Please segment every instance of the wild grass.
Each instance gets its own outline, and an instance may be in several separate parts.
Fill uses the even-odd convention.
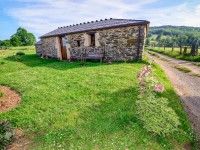
[[[161,60],[168,62],[169,62],[169,60],[165,58],[160,57],[159,55],[153,52],[148,51],[148,53],[160,59]]]
[[[179,131],[167,137],[155,135],[146,131],[143,127],[143,125],[136,114],[136,102],[138,94],[138,81],[136,77],[142,67],[147,64],[145,62],[127,63],[114,63],[111,65],[100,63],[86,62],[84,66],[80,66],[80,62],[69,63],[51,59],[42,59],[35,55],[34,48],[22,51],[26,54],[20,57],[21,62],[9,57],[19,51],[17,47],[0,53],[0,62],[2,61],[6,63],[0,66],[0,85],[6,85],[19,92],[22,98],[21,104],[17,107],[5,113],[0,113],[0,120],[8,120],[17,128],[22,128],[27,137],[34,143],[30,149],[122,149],[153,149],[158,150],[163,149],[182,149],[186,143],[194,143],[194,139],[190,125],[183,108],[181,101],[174,91],[173,88],[162,70],[157,65],[153,65],[155,70],[154,75],[165,87],[165,91],[162,96],[169,99],[169,105],[178,115],[181,123]]]
[[[165,58],[161,58],[159,59],[167,62],[168,62],[171,61]]]
[[[199,56],[190,56],[189,53],[190,49],[188,49],[188,51],[186,55],[182,54],[181,56],[179,53],[179,48],[175,48],[173,52],[172,49],[173,48],[166,48],[165,50],[162,48],[154,47],[156,48],[149,48],[148,50],[156,52],[167,55],[171,57],[183,60],[198,62],[200,62],[200,50],[199,52]]]
[[[200,67],[200,63],[195,63],[193,64]]]
[[[200,77],[200,74],[192,74],[193,76]]]
[[[191,70],[188,68],[180,66],[175,66],[175,68],[186,73],[188,73],[192,71],[193,70]]]

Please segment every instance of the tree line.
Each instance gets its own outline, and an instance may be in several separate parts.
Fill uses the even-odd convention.
[[[26,29],[19,27],[16,32],[16,33],[11,36],[9,40],[0,40],[0,47],[4,47],[17,46],[28,46],[32,45],[36,42],[36,38],[33,33],[29,33]]]
[[[186,54],[189,47],[191,49],[190,54],[190,55],[194,56],[198,55],[199,42],[200,38],[200,28],[196,27],[176,27],[178,28],[171,26],[165,26],[163,27],[158,27],[156,31],[155,27],[152,29],[147,37],[146,44],[149,46],[151,44],[151,46],[163,47],[164,49],[167,47],[171,47],[173,52],[175,47],[179,47],[180,49],[180,54]],[[154,39],[151,37],[156,33],[158,33],[156,38]],[[154,41],[152,45],[151,43],[152,41]]]

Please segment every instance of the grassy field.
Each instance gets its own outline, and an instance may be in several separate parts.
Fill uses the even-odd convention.
[[[179,48],[175,48],[173,52],[172,49],[173,48],[166,48],[164,51],[164,48],[154,47],[156,48],[148,48],[149,50],[161,53],[162,54],[164,54],[174,58],[185,60],[190,61],[200,62],[200,49],[199,52],[199,56],[189,56],[190,50],[188,47],[187,54],[188,55],[180,55],[179,53],[180,49]]]
[[[162,95],[170,100],[169,106],[174,109],[180,119],[181,124],[179,131],[167,137],[156,135],[152,133],[148,133],[143,127],[141,121],[137,118],[135,110],[135,101],[137,100],[139,83],[135,77],[146,63],[115,63],[111,65],[97,63],[87,62],[85,67],[81,67],[79,62],[69,63],[50,59],[46,60],[42,59],[35,55],[35,51],[33,47],[21,47],[19,48],[13,48],[7,51],[0,51],[0,62],[5,62],[0,65],[0,85],[10,86],[21,94],[22,100],[21,104],[13,110],[0,114],[0,120],[9,120],[13,124],[15,128],[21,128],[29,139],[35,144],[31,145],[33,149],[121,149],[138,149],[147,150],[152,149],[156,150],[165,149],[183,149],[184,145],[190,143],[194,143],[193,135],[189,123],[178,96],[175,93],[171,85],[161,69],[156,64],[154,67],[155,71],[154,75],[165,87],[165,91]],[[10,57],[18,51],[23,51],[26,55],[20,57],[18,61]]]

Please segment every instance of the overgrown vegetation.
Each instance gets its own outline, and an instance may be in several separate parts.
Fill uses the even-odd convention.
[[[174,48],[174,51],[171,50],[171,48],[166,48],[165,50],[162,48],[157,47],[153,48],[148,48],[148,50],[156,52],[167,55],[171,57],[184,60],[191,61],[200,62],[200,56],[190,56],[190,55],[189,53],[185,54],[180,54],[179,52],[179,48]]]
[[[180,66],[175,66],[175,68],[186,73],[188,73],[192,71],[188,68]]]
[[[189,122],[183,109],[182,104],[162,70],[157,65],[153,66],[154,70],[153,75],[166,89],[162,94],[162,98],[168,98],[168,107],[177,113],[180,124],[176,132],[166,136],[153,134],[143,127],[143,122],[139,118],[136,111],[136,102],[140,93],[138,89],[139,85],[136,77],[139,72],[146,64],[146,62],[138,63],[113,63],[109,65],[103,63],[86,62],[84,66],[80,66],[80,62],[69,63],[50,59],[42,59],[35,55],[34,47],[29,50],[20,50],[24,47],[18,48],[11,48],[11,50],[0,53],[0,60],[6,63],[1,66],[0,77],[0,84],[9,86],[20,93],[23,101],[19,106],[12,110],[5,113],[0,113],[0,120],[8,120],[13,123],[14,127],[20,128],[26,131],[26,136],[30,135],[35,149],[152,149],[158,150],[165,149],[182,149],[186,143],[190,143],[194,144],[194,137]],[[23,51],[26,55],[20,56],[21,62],[8,58],[19,51]],[[157,98],[161,97],[158,93]],[[161,108],[157,108],[159,112]]]
[[[140,85],[140,93],[136,102],[136,106],[137,114],[140,120],[142,120],[145,129],[148,131],[158,135],[167,136],[174,132],[178,131],[178,127],[180,124],[179,119],[174,110],[168,106],[169,103],[167,98],[162,98],[162,94],[164,90],[164,86],[160,84],[157,83],[157,82],[151,74],[153,70],[152,70],[151,66],[146,67],[146,65],[142,70],[137,77],[138,77]],[[158,96],[157,97],[156,93],[162,93]]]
[[[20,51],[15,54],[19,56],[25,55],[25,53]]]
[[[6,148],[13,139],[14,137],[14,130],[12,128],[11,124],[7,121],[0,121],[0,149],[2,150],[6,149]]]
[[[4,97],[3,96],[3,94],[0,90],[0,98]]]

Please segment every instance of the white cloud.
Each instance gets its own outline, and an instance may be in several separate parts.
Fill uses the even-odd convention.
[[[192,9],[186,2],[182,4],[177,6],[161,8],[153,8],[145,7],[150,4],[155,2],[159,0],[94,0],[55,0],[14,0],[25,5],[23,7],[11,8],[7,10],[10,15],[18,20],[20,26],[24,27],[37,34],[37,35],[41,35],[46,33],[57,28],[57,27],[62,26],[99,19],[103,19],[108,17],[117,18],[125,18],[146,19],[151,21],[151,25],[181,25],[200,26],[200,20],[197,19],[200,18],[200,5],[198,5]]]

